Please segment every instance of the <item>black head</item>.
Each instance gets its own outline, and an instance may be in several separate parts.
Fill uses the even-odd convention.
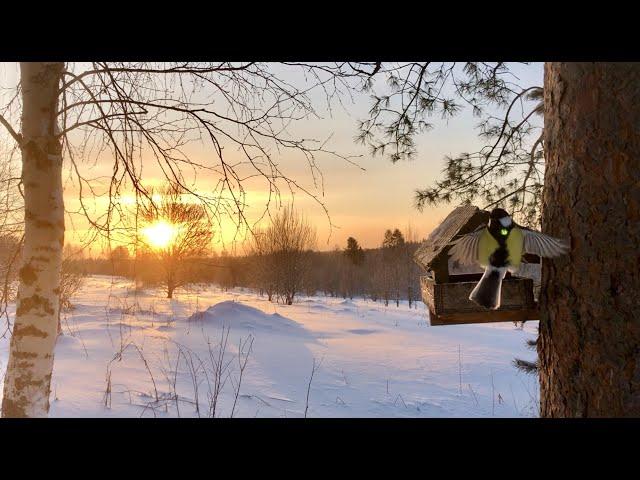
[[[493,219],[498,220],[505,217],[507,217],[510,215],[504,209],[498,208],[496,208],[491,211],[490,215],[490,219]]]
[[[501,238],[506,237],[513,226],[513,222],[509,214],[504,210],[500,208],[497,208],[492,210],[490,214],[490,218],[488,228],[491,233],[497,238]]]

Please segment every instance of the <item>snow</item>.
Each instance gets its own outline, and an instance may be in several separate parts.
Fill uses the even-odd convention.
[[[224,363],[228,368],[216,406],[215,417],[252,417],[304,417],[311,370],[316,366],[309,393],[307,417],[516,417],[537,415],[538,395],[537,378],[518,371],[511,363],[515,357],[533,360],[536,354],[526,348],[525,340],[535,338],[537,322],[527,322],[523,329],[507,323],[431,327],[423,303],[412,309],[404,302],[398,307],[362,299],[344,300],[319,296],[299,298],[292,306],[271,303],[246,288],[225,292],[215,286],[200,285],[169,300],[156,290],[139,291],[126,279],[96,276],[89,277],[74,301],[76,308],[63,318],[63,335],[57,340],[50,412],[51,417],[204,417],[211,414],[210,401],[216,383],[212,361],[216,359],[223,334],[228,328],[228,341]],[[234,409],[235,390],[239,377],[238,351],[246,352],[251,338],[253,342]],[[0,375],[4,375],[10,340],[0,338]]]
[[[267,334],[276,334],[295,337],[297,336],[313,338],[310,332],[296,322],[289,319],[277,313],[266,314],[261,310],[257,308],[233,301],[223,301],[207,309],[203,312],[197,312],[190,316],[187,321],[196,321],[205,322],[208,326],[213,325],[220,327],[227,325],[231,326],[236,329],[244,329],[252,333],[259,332],[263,332]]]

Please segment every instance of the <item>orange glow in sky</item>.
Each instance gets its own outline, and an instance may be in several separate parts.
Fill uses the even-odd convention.
[[[422,211],[415,209],[415,190],[433,186],[436,180],[442,178],[446,157],[476,151],[484,145],[478,137],[478,119],[468,107],[452,119],[428,118],[434,128],[416,137],[416,155],[414,160],[393,164],[386,159],[372,155],[368,148],[353,141],[358,135],[358,122],[367,118],[371,105],[369,94],[356,94],[350,101],[328,108],[322,90],[309,93],[317,114],[286,126],[290,137],[327,141],[326,149],[351,158],[359,167],[336,156],[318,153],[315,160],[322,175],[321,180],[311,175],[306,157],[298,152],[286,149],[271,152],[280,172],[317,197],[316,202],[300,190],[289,193],[290,184],[283,181],[278,183],[281,195],[280,202],[275,200],[272,185],[249,169],[245,157],[231,144],[225,151],[227,164],[237,164],[245,197],[241,198],[244,209],[243,214],[249,224],[264,218],[267,204],[272,215],[281,207],[294,201],[294,207],[304,215],[318,232],[318,250],[330,250],[337,246],[344,249],[348,237],[354,236],[365,249],[381,246],[385,230],[398,228],[405,234],[409,228],[417,239],[423,239],[442,221],[455,205],[451,204],[428,206]],[[82,177],[91,179],[92,188],[100,191],[103,197],[94,199],[86,186],[82,189],[83,201],[81,206],[78,182],[69,163],[65,159],[64,194],[65,207],[68,213],[65,238],[68,243],[80,245],[87,241],[91,227],[84,215],[101,218],[109,204],[107,199],[114,160],[106,149],[100,158],[80,165]],[[214,250],[232,251],[234,242],[243,242],[245,234],[237,235],[237,215],[232,212],[215,225]],[[215,170],[183,169],[184,183],[198,192],[212,192],[220,182],[220,174]],[[166,222],[158,222],[144,228],[142,232],[147,243],[157,249],[166,248],[176,236],[176,226]],[[160,187],[168,182],[152,151],[142,151],[138,170],[144,169],[143,181],[146,187]],[[181,147],[181,151],[197,165],[216,166],[216,158],[208,141],[198,140]],[[540,62],[525,66],[513,65],[513,72],[524,85],[543,85],[543,66]],[[18,64],[0,64],[0,87],[7,88],[18,85]],[[122,189],[118,203],[128,210],[133,210],[136,203],[135,195]],[[282,77],[294,84],[304,85],[304,78],[285,72]]]
[[[154,248],[159,249],[164,249],[171,245],[178,233],[178,227],[163,220],[160,220],[142,229],[142,234],[144,235],[146,242]]]

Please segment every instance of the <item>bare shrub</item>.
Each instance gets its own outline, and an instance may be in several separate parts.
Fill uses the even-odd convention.
[[[61,323],[61,312],[68,311],[73,309],[72,299],[82,287],[84,283],[85,275],[81,269],[78,261],[82,256],[82,251],[67,245],[64,250],[60,276],[59,297],[60,305],[58,313],[58,334],[62,332]]]
[[[223,326],[220,339],[217,345],[213,349],[210,340],[207,341],[210,362],[212,373],[212,379],[213,385],[209,384],[209,390],[208,394],[209,402],[209,413],[211,418],[215,418],[218,405],[219,396],[223,389],[229,377],[229,369],[232,359],[228,360],[226,358],[228,339],[230,327]]]
[[[12,161],[12,153],[4,144],[0,142],[0,154],[3,158],[0,162],[0,318],[5,317],[7,329],[5,334],[10,327],[9,316],[7,310],[9,302],[15,300],[17,289],[17,275],[19,266],[21,262],[20,256],[22,248],[23,228],[22,222],[23,212],[23,203],[18,188],[20,177],[19,171]]]
[[[275,292],[278,298],[288,305],[292,304],[296,294],[303,290],[310,267],[311,261],[311,251],[315,248],[317,241],[316,231],[305,218],[291,207],[286,206],[272,218],[271,224],[266,229],[256,231],[253,249],[258,267],[258,281],[271,300]]]
[[[73,263],[68,259],[64,259],[62,263],[60,289],[60,307],[61,311],[67,311],[73,309],[73,305],[71,300],[83,286],[85,275],[74,267]]]
[[[239,371],[237,383],[232,376],[231,381],[234,388],[234,400],[230,417],[233,418],[235,411],[239,395],[243,377],[253,345],[254,337],[250,334],[249,337],[245,340],[240,339],[237,358]]]
[[[179,402],[194,403],[196,414],[201,417],[200,400],[201,384],[206,383],[207,411],[207,416],[211,418],[220,417],[220,396],[229,382],[232,387],[233,402],[231,408],[230,418],[234,417],[245,371],[252,351],[254,338],[251,334],[246,339],[240,338],[238,346],[238,353],[234,356],[228,352],[230,327],[225,325],[222,329],[218,340],[214,343],[207,337],[208,357],[203,360],[198,354],[184,345],[174,342],[177,348],[175,366],[172,365],[167,349],[165,352],[165,362],[168,368],[161,369],[171,390],[170,398],[174,399],[178,415],[180,415]],[[179,396],[176,388],[178,368],[182,356],[192,385],[194,398],[192,402]],[[237,360],[237,372],[233,366],[234,358]]]
[[[2,283],[1,287],[1,294],[3,303],[15,300],[15,295],[17,291],[17,275],[20,262],[20,249],[21,243],[20,238],[13,235],[4,235],[0,233],[0,279]]]

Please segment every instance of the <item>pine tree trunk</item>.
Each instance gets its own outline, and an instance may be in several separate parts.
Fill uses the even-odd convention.
[[[11,338],[9,359],[5,378],[2,411],[3,417],[46,417],[49,410],[49,396],[58,321],[60,272],[64,239],[64,215],[61,174],[62,166],[61,143],[56,136],[56,122],[58,91],[63,63],[27,63],[21,63],[21,81],[23,106],[22,123],[22,180],[24,191],[25,213],[25,233],[15,321]]]
[[[548,234],[571,239],[571,253],[563,258],[543,261],[539,355],[540,362],[541,416],[548,417],[640,417],[640,221],[640,63],[548,63],[545,67],[544,99],[545,107],[545,146],[546,164],[543,212],[543,230]]]

